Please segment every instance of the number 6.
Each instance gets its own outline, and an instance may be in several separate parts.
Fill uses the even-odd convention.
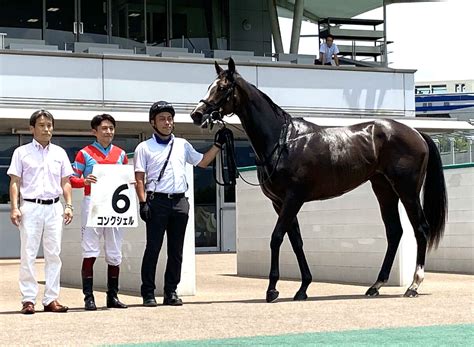
[[[119,186],[114,193],[112,199],[112,206],[115,212],[119,213],[123,213],[127,211],[129,209],[130,205],[130,200],[127,195],[123,194],[120,194],[122,191],[128,189],[128,185],[126,184],[122,184],[124,185]],[[123,200],[125,204],[122,208],[118,207],[118,201],[121,201],[119,200]]]

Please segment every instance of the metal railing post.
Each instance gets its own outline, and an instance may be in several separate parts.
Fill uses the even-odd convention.
[[[452,159],[452,164],[455,164],[456,163],[455,156],[455,139],[453,138],[449,138],[450,143],[451,147]]]
[[[7,36],[7,33],[0,33],[0,49],[5,49],[5,36]]]
[[[472,150],[473,140],[471,137],[469,140],[469,160],[471,164],[473,162],[472,157]]]

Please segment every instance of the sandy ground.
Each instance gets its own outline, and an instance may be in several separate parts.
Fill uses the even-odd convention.
[[[270,305],[264,301],[267,279],[236,277],[236,254],[206,254],[197,256],[197,295],[193,297],[184,297],[185,305],[181,307],[171,307],[159,306],[155,308],[141,307],[141,297],[121,294],[120,299],[132,307],[125,310],[105,309],[105,292],[95,292],[99,311],[87,312],[83,310],[82,290],[75,288],[62,288],[60,302],[71,307],[69,313],[61,314],[38,312],[34,315],[26,316],[18,313],[21,299],[18,287],[18,261],[0,260],[0,345],[90,345],[165,341],[191,339],[201,339],[293,333],[410,326],[422,326],[446,324],[474,323],[474,276],[432,273],[427,273],[418,298],[410,299],[401,297],[406,288],[394,287],[383,288],[379,298],[367,298],[362,295],[367,287],[314,282],[308,290],[309,299],[305,302],[293,302],[292,298],[300,283],[293,281],[279,281],[280,300]],[[40,260],[37,267],[39,280],[44,281],[43,264]],[[39,288],[42,295],[44,286]],[[41,303],[36,309],[42,310]]]

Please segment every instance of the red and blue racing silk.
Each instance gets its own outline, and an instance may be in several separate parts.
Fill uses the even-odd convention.
[[[84,184],[84,178],[91,174],[94,164],[127,164],[128,160],[125,151],[118,147],[111,144],[106,149],[96,141],[95,142],[83,148],[77,154],[73,166],[74,173],[70,180],[73,188],[84,188],[84,195],[90,195],[91,187],[92,186]]]

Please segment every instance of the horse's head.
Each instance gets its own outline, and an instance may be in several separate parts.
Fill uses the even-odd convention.
[[[204,122],[211,117],[214,119],[219,119],[223,116],[235,112],[236,84],[236,78],[239,76],[235,69],[235,64],[232,58],[230,58],[228,64],[228,70],[222,69],[216,61],[215,64],[215,68],[218,76],[215,80],[209,87],[206,96],[202,99],[200,101],[192,112],[191,117],[196,125],[203,125]]]

